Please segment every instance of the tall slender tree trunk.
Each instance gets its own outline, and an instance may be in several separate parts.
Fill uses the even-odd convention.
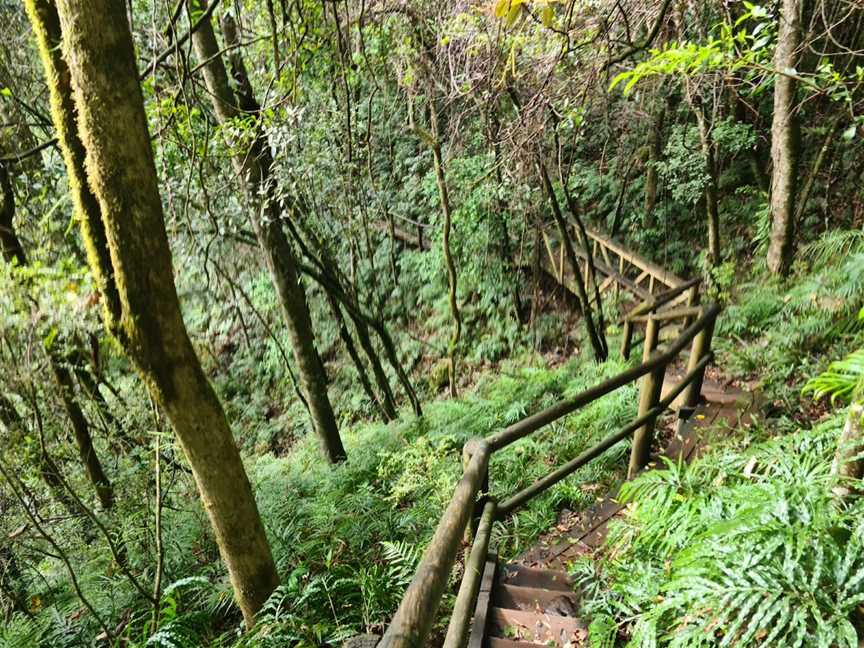
[[[509,209],[507,202],[502,196],[504,189],[504,180],[502,168],[503,163],[499,138],[500,132],[500,122],[496,110],[497,106],[493,106],[489,114],[487,132],[487,138],[493,150],[493,162],[495,170],[497,215],[492,215],[498,229],[500,258],[504,271],[512,277],[508,282],[517,322],[521,325],[526,323],[525,309],[520,294],[518,276],[513,257],[509,228],[507,224],[507,216]]]
[[[771,150],[772,168],[770,207],[772,224],[767,260],[768,269],[775,274],[785,274],[791,264],[794,253],[796,195],[797,191],[799,126],[795,110],[796,80],[788,73],[796,69],[801,41],[801,13],[803,0],[782,0],[781,12],[777,44],[774,57],[775,79]]]
[[[719,200],[716,157],[711,135],[711,130],[701,106],[694,106],[694,111],[696,116],[704,165],[707,179],[704,194],[708,240],[708,259],[710,266],[714,267],[720,263],[721,255],[720,243]]]
[[[58,0],[56,10],[51,0],[26,0],[49,83],[53,115],[72,185],[92,193],[100,213],[101,232],[109,250],[91,256],[92,269],[101,285],[113,285],[117,299],[116,310],[105,307],[106,324],[141,373],[154,398],[166,412],[190,464],[247,627],[253,625],[258,610],[278,584],[278,576],[245,470],[220,402],[205,375],[184,326],[173,278],[172,262],[125,3],[114,0]],[[78,131],[69,129],[76,124],[57,82],[68,72],[56,68],[58,61],[52,54],[61,30],[63,59],[68,65]],[[74,150],[79,147],[85,152],[85,169],[75,164]],[[80,192],[72,191],[78,211],[82,209]],[[98,253],[96,240],[87,244]],[[100,265],[107,256],[111,266]]]
[[[258,208],[251,214],[251,222],[277,293],[291,342],[301,386],[308,403],[313,425],[318,435],[324,456],[332,463],[343,460],[345,455],[336,420],[327,392],[328,380],[314,341],[314,333],[305,291],[298,275],[296,257],[281,223],[286,216],[281,206],[273,173],[273,161],[266,135],[261,124],[256,122],[250,144],[246,146],[239,144],[232,161],[235,169],[244,182],[251,201]],[[238,117],[249,116],[257,118],[260,108],[252,93],[245,67],[237,49],[231,56],[232,75],[236,93],[232,90],[212,25],[208,19],[191,36],[196,53],[203,65],[204,78],[218,122],[225,124]],[[237,46],[236,27],[227,15],[221,23],[227,46]],[[190,8],[206,9],[206,0],[189,0]]]
[[[538,159],[536,164],[543,186],[552,209],[566,257],[573,272],[577,293],[590,342],[597,362],[604,362],[607,358],[605,343],[601,338],[602,332],[598,331],[594,318],[593,311],[587,292],[585,280],[580,267],[571,238],[547,170],[544,164]]]
[[[75,397],[74,386],[70,372],[59,355],[52,349],[46,346],[46,352],[51,370],[58,386],[62,404],[72,429],[81,461],[89,480],[94,488],[102,508],[107,511],[112,508],[114,501],[113,488],[95,451],[89,426],[79,402]],[[0,246],[4,260],[8,263],[16,262],[20,267],[28,264],[27,256],[14,226],[15,205],[10,176],[4,165],[0,163],[0,192],[2,199],[0,206]]]
[[[450,397],[455,398],[457,394],[456,356],[461,334],[462,322],[457,299],[457,274],[450,246],[450,240],[452,225],[452,212],[442,157],[441,138],[438,113],[434,97],[430,91],[428,100],[429,114],[432,141],[431,145],[433,156],[434,167],[442,212],[444,218],[442,244],[448,279],[448,298],[453,328],[448,347],[449,355],[448,366],[449,388]]]
[[[645,179],[644,207],[645,215],[644,227],[653,229],[655,221],[654,211],[656,206],[658,190],[658,176],[657,163],[661,160],[663,151],[663,133],[666,115],[666,100],[660,99],[654,113],[652,122],[648,132],[646,172]]]

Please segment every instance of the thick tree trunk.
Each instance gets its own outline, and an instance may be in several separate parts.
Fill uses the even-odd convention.
[[[343,460],[345,455],[336,420],[327,392],[328,382],[325,370],[315,345],[313,327],[304,289],[298,275],[296,258],[283,228],[283,213],[272,172],[273,161],[262,125],[255,123],[251,144],[237,150],[232,160],[235,169],[244,182],[251,201],[258,207],[251,215],[251,222],[277,293],[291,342],[300,382],[324,456],[332,463]],[[218,121],[224,124],[237,117],[250,116],[256,117],[260,108],[252,95],[245,68],[237,50],[231,56],[232,74],[237,93],[232,90],[211,23],[206,20],[192,36],[196,55],[204,64],[203,70],[205,81]],[[236,29],[227,15],[222,24],[227,46],[236,45]],[[190,0],[197,8],[205,8],[207,2]]]
[[[61,133],[60,143],[65,152],[71,182],[89,186],[98,202],[112,265],[118,310],[106,309],[106,324],[138,368],[156,401],[162,406],[172,424],[190,464],[247,626],[253,625],[256,613],[278,583],[278,576],[245,470],[220,402],[202,370],[182,320],[153,157],[125,4],[114,0],[59,0],[57,5],[63,37],[62,51],[69,68],[81,145],[86,152],[86,181],[76,165],[69,165],[71,132]],[[49,82],[55,123],[58,127],[72,118],[61,111],[63,103],[40,10],[54,9],[48,1],[28,0]],[[101,278],[113,275],[99,264],[93,269]],[[90,256],[97,264],[108,255]],[[81,197],[73,193],[79,210]]]
[[[796,80],[785,72],[796,68],[801,40],[801,10],[803,0],[783,0],[781,12],[777,45],[774,56],[775,78],[771,152],[772,170],[770,205],[772,224],[767,260],[769,270],[775,274],[785,274],[791,264],[794,252],[796,195],[797,189],[799,125],[795,111]]]

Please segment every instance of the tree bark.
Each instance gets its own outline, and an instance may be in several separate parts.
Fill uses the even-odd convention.
[[[273,171],[273,161],[266,135],[260,123],[256,122],[251,142],[247,146],[237,143],[238,148],[232,160],[235,170],[243,180],[251,201],[258,208],[251,215],[251,222],[275,287],[289,335],[302,389],[309,405],[309,411],[325,457],[332,464],[346,458],[332,406],[327,393],[328,382],[325,370],[315,345],[313,327],[304,289],[298,275],[296,257],[281,223],[285,217],[277,192]],[[233,81],[238,93],[232,90],[211,23],[206,20],[192,36],[195,52],[202,64],[205,83],[212,100],[214,111],[219,122],[225,124],[238,117],[248,116],[257,117],[260,107],[252,94],[244,63],[237,50],[230,56]],[[236,28],[228,15],[221,22],[227,46],[237,45]],[[205,0],[189,0],[199,8],[206,8]]]
[[[833,491],[838,498],[845,499],[854,491],[860,492],[861,489],[854,488],[852,482],[864,479],[864,460],[861,456],[864,451],[864,405],[854,402],[849,408],[845,424],[839,439],[834,461],[832,467],[832,473],[839,478],[840,483],[836,485]]]
[[[718,265],[721,259],[719,223],[719,199],[716,157],[711,135],[711,130],[701,106],[694,106],[700,138],[700,142],[707,179],[704,193],[708,239],[708,259],[710,266],[714,267]]]
[[[547,194],[558,229],[568,262],[572,269],[582,312],[591,345],[597,362],[603,362],[608,358],[604,342],[601,338],[594,321],[593,312],[587,292],[585,283],[566,224],[545,165],[538,159],[536,165],[544,188]]]
[[[89,426],[77,401],[74,394],[74,385],[70,371],[62,362],[57,359],[51,349],[46,349],[53,374],[59,388],[61,399],[73,430],[80,459],[88,476],[95,489],[102,508],[107,511],[112,508],[114,501],[113,488],[104,471],[94,448]]]
[[[116,312],[106,308],[106,324],[141,373],[153,397],[166,412],[190,464],[247,626],[254,625],[255,614],[278,584],[278,576],[245,470],[220,402],[205,375],[184,326],[174,282],[171,257],[125,3],[114,0],[59,0],[57,6],[62,34],[62,52],[69,69],[80,142],[85,152],[86,181],[78,167],[68,165],[71,132],[60,137],[70,176],[83,185],[88,185],[97,199],[110,256],[99,254],[96,259],[109,258],[118,302]],[[58,111],[61,98],[39,9],[54,10],[46,0],[27,0],[49,81],[56,126],[72,118]],[[95,267],[96,274],[106,275],[104,267]],[[78,210],[81,196],[73,193]]]
[[[457,394],[456,361],[457,349],[461,334],[462,322],[457,299],[457,276],[455,266],[450,247],[450,240],[452,224],[452,212],[442,158],[441,140],[438,113],[434,97],[428,97],[429,117],[432,138],[431,147],[433,155],[434,168],[441,206],[444,219],[443,228],[442,244],[448,279],[448,297],[453,328],[448,347],[449,355],[448,365],[449,393],[451,398],[455,398]]]
[[[774,56],[775,78],[771,152],[772,170],[770,208],[772,220],[772,227],[767,257],[768,269],[775,274],[785,274],[791,264],[794,253],[796,194],[797,190],[799,125],[795,110],[795,98],[797,81],[785,72],[796,68],[801,40],[801,12],[803,0],[783,0],[782,4],[777,45]]]
[[[663,146],[663,135],[666,113],[666,101],[661,99],[655,112],[648,136],[648,153],[646,167],[644,205],[645,216],[644,227],[653,228],[655,223],[654,212],[656,205],[658,189],[658,173],[656,165],[662,158]]]

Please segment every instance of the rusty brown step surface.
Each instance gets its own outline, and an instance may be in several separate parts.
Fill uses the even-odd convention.
[[[566,616],[576,616],[578,612],[579,598],[575,592],[569,592],[557,589],[547,589],[509,585],[501,583],[495,589],[493,595],[493,605],[500,608],[530,611],[541,611]]]
[[[536,648],[537,644],[528,642],[512,640],[499,637],[489,637],[488,639],[487,648]]]
[[[530,644],[560,647],[582,645],[587,637],[587,626],[579,617],[563,616],[541,612],[533,612],[494,607],[490,611],[488,622],[488,638],[497,637]]]
[[[504,566],[499,582],[504,585],[532,588],[572,592],[572,580],[563,572],[524,566],[516,564],[509,564]]]

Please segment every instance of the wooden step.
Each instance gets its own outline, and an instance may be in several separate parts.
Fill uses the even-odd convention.
[[[508,609],[495,607],[490,610],[488,630],[489,637],[499,637],[516,641],[551,646],[578,646],[587,638],[587,626],[580,618]]]
[[[564,616],[576,616],[579,603],[578,595],[574,592],[568,592],[560,590],[525,587],[504,584],[500,584],[494,589],[493,605],[502,608],[549,613]]]
[[[537,644],[528,642],[518,641],[497,637],[489,637],[487,641],[487,648],[536,648]]]
[[[570,592],[572,591],[572,580],[563,572],[528,567],[516,564],[507,564],[503,569],[500,580],[500,584],[540,589],[556,590]]]

